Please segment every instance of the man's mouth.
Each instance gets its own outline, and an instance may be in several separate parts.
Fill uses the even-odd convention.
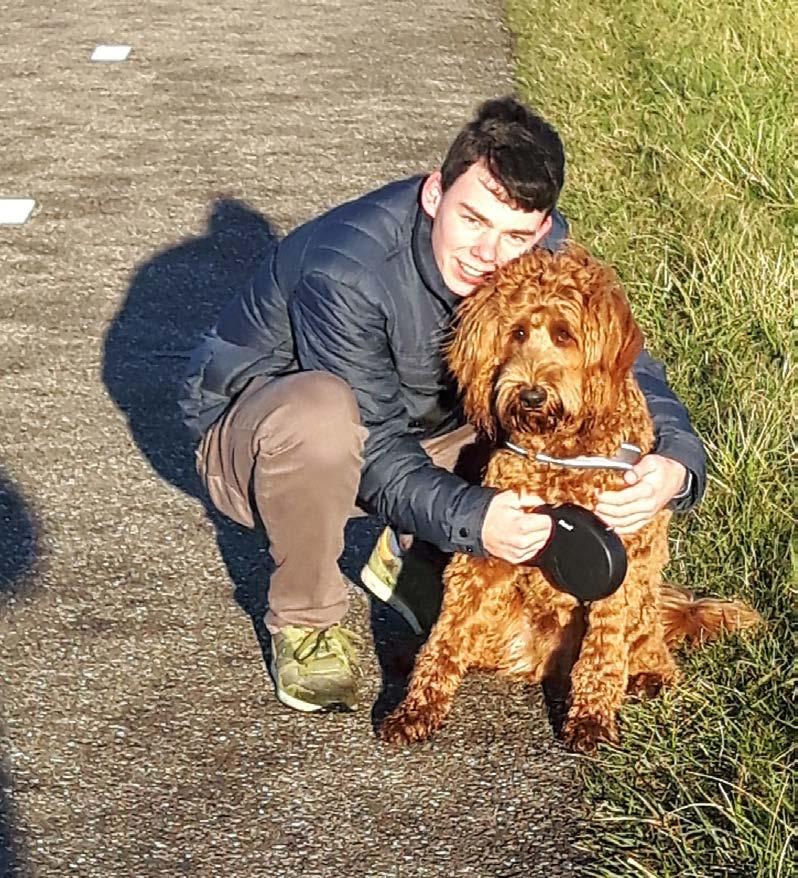
[[[466,281],[472,283],[478,283],[484,279],[491,271],[479,270],[471,267],[457,260],[456,262],[459,272]]]

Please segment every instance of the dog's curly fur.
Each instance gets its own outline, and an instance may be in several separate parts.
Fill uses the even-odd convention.
[[[609,470],[573,470],[537,463],[497,444],[505,438],[529,451],[565,457],[587,454],[612,455],[622,442],[632,442],[648,453],[654,442],[652,421],[631,368],[642,347],[642,337],[615,272],[573,244],[556,254],[538,250],[505,266],[463,304],[448,361],[461,389],[468,419],[496,444],[483,483],[500,489],[527,490],[554,504],[569,502],[592,508],[598,491],[623,487],[622,474]],[[382,725],[381,738],[396,743],[425,739],[442,725],[463,675],[471,669],[489,670],[548,684],[571,696],[563,736],[573,749],[590,752],[600,740],[617,740],[616,716],[625,694],[650,695],[678,677],[670,646],[686,638],[706,639],[730,628],[755,624],[758,614],[738,602],[707,600],[696,602],[686,592],[662,585],[662,570],[668,560],[667,527],[671,512],[664,510],[637,533],[623,537],[629,568],[623,585],[611,597],[583,606],[572,596],[554,589],[537,567],[456,553],[446,569],[443,612],[418,658],[406,698]]]

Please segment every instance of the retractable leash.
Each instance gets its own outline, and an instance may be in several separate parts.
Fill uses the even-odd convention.
[[[627,571],[627,556],[622,541],[614,531],[589,510],[576,504],[567,503],[556,506],[545,504],[535,508],[533,512],[549,515],[553,521],[553,527],[548,541],[538,554],[526,564],[540,568],[556,588],[572,595],[583,603],[603,599],[614,593],[623,582]],[[606,468],[624,471],[631,470],[641,457],[641,449],[629,443],[623,443],[614,457],[582,456],[571,458],[557,458],[541,453],[534,455],[534,459],[546,464],[575,469],[593,469]],[[524,449],[507,441],[506,447],[516,453],[526,457],[532,456]]]
[[[572,595],[582,602],[596,601],[608,597],[621,586],[627,571],[627,556],[621,538],[592,512],[576,504],[564,504],[557,506],[545,505],[535,508],[534,512],[549,515],[553,520],[553,527],[548,541],[540,552],[527,563],[540,568],[556,588]]]

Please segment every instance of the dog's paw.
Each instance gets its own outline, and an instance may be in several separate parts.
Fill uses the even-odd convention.
[[[380,728],[380,739],[395,746],[424,741],[441,727],[443,719],[437,712],[433,713],[426,710],[418,710],[401,706],[387,717]]]
[[[617,725],[615,721],[602,716],[586,715],[571,716],[566,723],[563,736],[566,746],[574,752],[586,754],[593,754],[596,750],[599,743],[615,743],[618,739]]]

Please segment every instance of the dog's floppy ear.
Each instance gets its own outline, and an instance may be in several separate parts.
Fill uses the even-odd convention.
[[[594,276],[591,280],[588,301],[589,325],[588,338],[588,369],[595,379],[593,388],[598,407],[611,406],[623,388],[628,373],[643,348],[643,335],[633,316],[628,300],[614,271],[606,266],[597,266]]]
[[[489,282],[463,301],[458,312],[454,336],[446,351],[448,364],[462,394],[466,416],[471,424],[491,438],[496,437],[496,423],[493,411],[493,396],[495,376],[501,364],[502,339],[501,334],[502,327],[494,284]]]
[[[615,284],[604,292],[602,305],[605,335],[602,367],[618,381],[622,383],[643,348],[643,336],[632,314],[628,299],[620,286]]]

